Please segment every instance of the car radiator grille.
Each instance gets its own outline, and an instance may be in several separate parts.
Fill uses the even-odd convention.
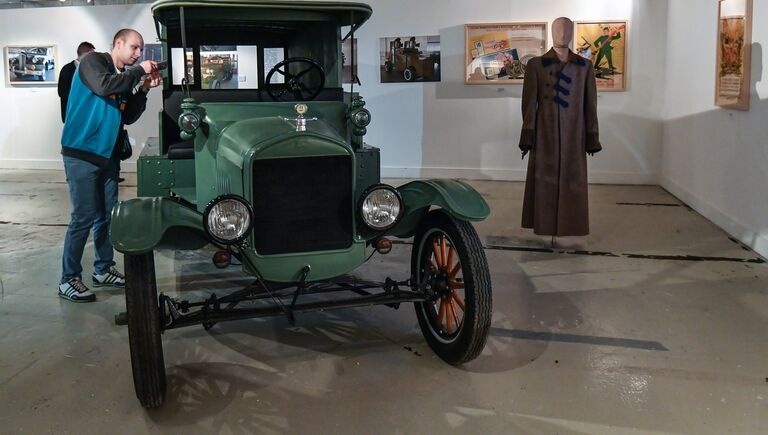
[[[262,255],[268,255],[341,249],[348,248],[352,242],[353,220],[352,197],[352,172],[350,156],[333,156],[256,160],[253,165],[253,193],[255,250]]]

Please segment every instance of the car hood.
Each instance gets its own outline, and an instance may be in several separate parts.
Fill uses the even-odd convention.
[[[307,121],[307,131],[297,132],[294,119],[298,116],[293,111],[293,103],[276,104],[272,102],[268,107],[257,103],[229,104],[208,103],[201,106],[206,110],[205,122],[209,128],[209,137],[207,143],[218,156],[241,168],[243,164],[257,154],[264,157],[315,155],[337,155],[351,152],[345,138],[345,133],[335,129],[333,125],[344,125],[345,114],[339,105],[324,105],[323,110],[307,115],[308,120],[317,116],[317,120]],[[275,116],[264,116],[263,110],[268,110]]]

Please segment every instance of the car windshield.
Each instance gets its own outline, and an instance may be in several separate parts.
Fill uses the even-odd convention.
[[[286,77],[302,75],[303,83],[309,88],[322,85],[326,88],[341,88],[341,44],[339,27],[332,23],[285,23],[266,26],[250,26],[238,29],[218,26],[207,31],[197,28],[187,29],[187,51],[185,57],[180,41],[169,37],[172,83],[176,86],[181,85],[185,75],[184,67],[186,58],[186,76],[194,89],[208,90],[263,89],[267,82],[279,87],[286,83]]]

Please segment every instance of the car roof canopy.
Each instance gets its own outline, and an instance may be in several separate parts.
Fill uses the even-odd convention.
[[[346,2],[285,0],[279,1],[245,0],[158,0],[151,7],[154,18],[169,29],[178,29],[180,25],[180,8],[184,8],[185,27],[189,28],[212,27],[261,27],[271,22],[323,22],[334,21],[340,26],[354,26],[357,30],[372,14],[372,9],[368,4]]]

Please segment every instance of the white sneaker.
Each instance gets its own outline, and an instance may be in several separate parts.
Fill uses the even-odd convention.
[[[125,278],[123,274],[113,267],[110,270],[103,274],[98,274],[94,273],[92,276],[92,282],[95,287],[105,287],[105,286],[122,288],[125,287]]]
[[[65,283],[59,284],[58,289],[58,295],[62,298],[74,302],[82,303],[85,302],[93,302],[96,300],[96,296],[91,292],[79,278],[73,278]]]

